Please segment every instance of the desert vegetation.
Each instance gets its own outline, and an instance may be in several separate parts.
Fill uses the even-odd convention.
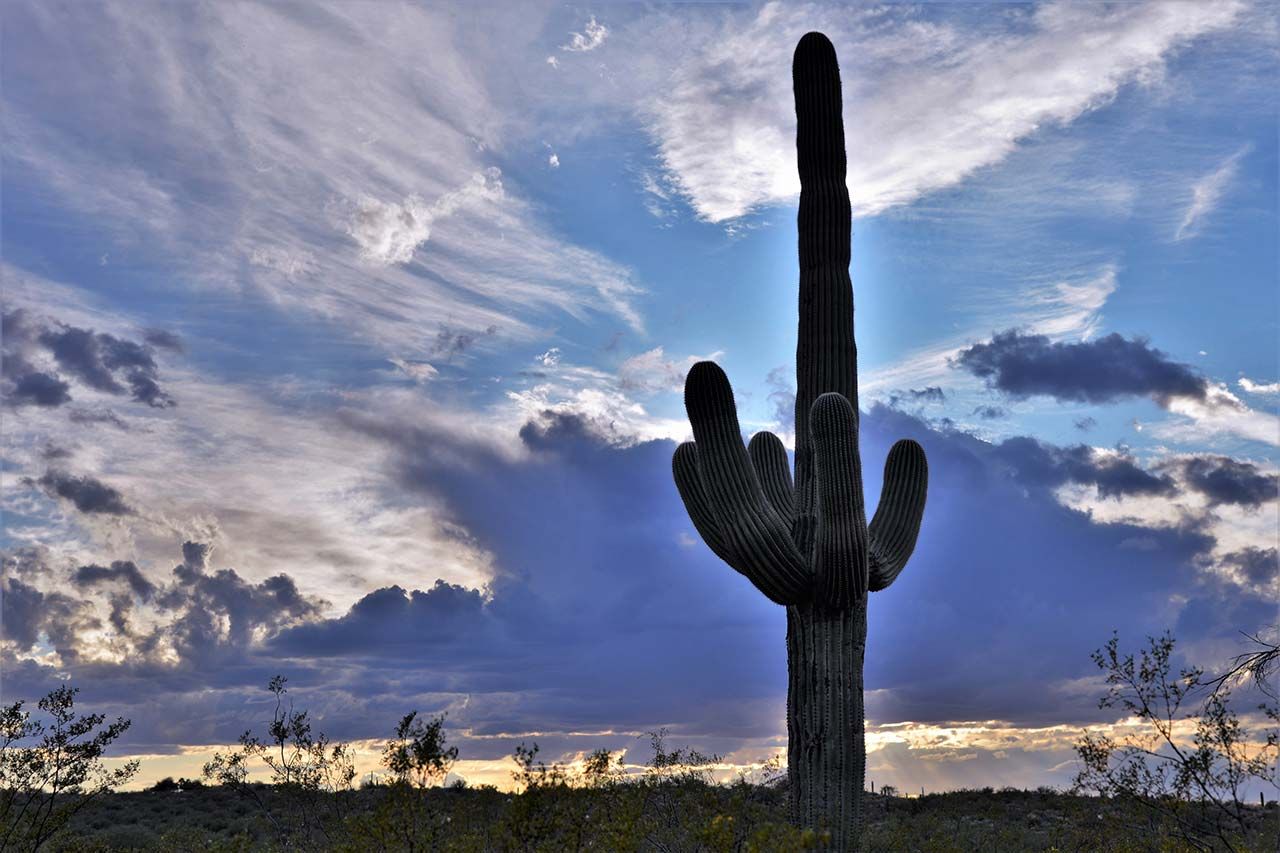
[[[214,754],[200,779],[162,779],[143,792],[115,792],[140,769],[135,761],[109,772],[102,755],[130,724],[74,711],[75,689],[62,686],[40,701],[34,714],[18,701],[4,708],[4,738],[0,745],[2,850],[417,851],[796,851],[832,849],[829,834],[790,823],[788,774],[779,764],[725,781],[712,773],[721,758],[672,745],[665,730],[650,733],[645,765],[624,764],[620,755],[602,749],[570,764],[545,761],[536,742],[516,746],[511,791],[447,780],[460,751],[449,743],[445,717],[410,712],[394,724],[380,756],[383,772],[357,785],[352,750],[318,732],[307,711],[293,706],[285,677],[268,683],[275,709],[263,732],[246,732],[234,747]],[[1127,741],[1085,730],[1077,746],[1080,770],[1070,790],[966,790],[906,797],[889,785],[863,795],[867,805],[863,849],[879,851],[1271,851],[1280,837],[1280,813],[1273,796],[1257,802],[1243,794],[1247,784],[1274,784],[1277,750],[1276,708],[1262,703],[1267,729],[1250,733],[1233,707],[1232,678],[1271,698],[1270,669],[1244,666],[1274,660],[1276,646],[1264,643],[1214,677],[1197,668],[1174,669],[1175,639],[1166,634],[1135,654],[1125,653],[1116,637],[1093,655],[1108,684],[1100,702],[1144,723]]]

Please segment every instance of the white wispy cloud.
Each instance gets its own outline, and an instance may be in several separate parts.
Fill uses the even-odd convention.
[[[1165,422],[1149,425],[1152,434],[1163,439],[1214,446],[1225,437],[1234,437],[1280,447],[1280,415],[1251,408],[1230,391],[1224,383],[1211,383],[1203,400],[1186,397],[1173,397],[1165,404],[1169,412],[1177,417]]]
[[[624,360],[618,368],[618,377],[623,389],[643,394],[651,394],[663,391],[681,391],[688,371],[697,361],[716,360],[724,354],[720,350],[707,355],[691,355],[681,359],[668,358],[662,345]]]
[[[1204,219],[1218,207],[1237,174],[1241,160],[1247,155],[1252,146],[1246,145],[1225,159],[1215,168],[1195,181],[1190,188],[1190,201],[1174,235],[1174,241],[1180,241],[1195,236],[1199,231]]]
[[[390,358],[389,362],[407,376],[418,382],[430,381],[439,375],[439,371],[434,366],[427,362],[395,358]]]
[[[1280,382],[1266,383],[1257,383],[1245,377],[1241,377],[1237,383],[1241,389],[1248,393],[1263,395],[1271,395],[1280,394]]]
[[[192,539],[216,545],[222,561],[254,583],[283,572],[322,594],[338,612],[374,587],[397,583],[431,584],[437,576],[477,588],[492,576],[491,557],[451,521],[447,509],[423,500],[408,500],[383,472],[386,457],[379,444],[348,428],[338,413],[345,409],[439,427],[507,456],[519,453],[516,413],[488,420],[430,400],[416,387],[383,387],[361,391],[336,389],[324,382],[288,379],[226,382],[191,369],[182,355],[164,355],[158,377],[179,405],[161,410],[77,385],[73,405],[54,408],[26,407],[5,412],[4,453],[13,475],[4,479],[0,497],[8,515],[6,531],[15,542],[48,548],[61,564],[133,560],[154,580],[167,578],[182,540]],[[15,308],[127,339],[142,323],[134,316],[100,304],[82,291],[3,266],[7,311]],[[43,454],[50,445],[70,454],[60,462],[76,476],[89,475],[119,491],[134,512],[124,517],[90,516],[53,502],[23,482],[23,477],[40,478],[48,464]],[[114,424],[81,425],[67,416],[74,406],[113,414]],[[428,379],[436,373],[430,365],[396,358],[390,361],[413,378]],[[16,519],[15,507],[37,522]]]
[[[609,29],[603,24],[597,21],[594,14],[586,23],[582,32],[570,32],[570,41],[560,47],[561,51],[574,52],[588,52],[599,48],[605,41],[609,34]]]
[[[356,202],[347,226],[347,233],[356,241],[364,258],[382,265],[409,262],[416,250],[429,239],[433,222],[453,213],[474,198],[500,202],[504,196],[500,170],[494,166],[472,176],[471,180],[458,189],[443,195],[430,204],[414,194],[400,203],[386,202],[366,197]],[[552,166],[559,166],[554,153]]]
[[[793,201],[799,188],[794,166],[794,119],[790,95],[789,54],[799,35],[818,27],[831,37],[843,61],[850,193],[857,214],[870,215],[953,184],[1009,155],[1020,141],[1046,126],[1066,124],[1112,99],[1124,85],[1154,79],[1170,52],[1196,38],[1231,25],[1246,7],[1242,1],[1207,4],[1149,2],[1109,6],[1051,3],[1017,15],[1017,26],[996,34],[918,20],[913,13],[890,7],[838,13],[822,7],[766,5],[754,19],[727,18],[716,36],[673,67],[659,94],[641,105],[663,163],[701,218],[716,222],[739,217],[760,206]]]
[[[545,214],[495,171],[493,159],[528,115],[511,110],[483,72],[487,57],[511,50],[510,43],[469,42],[442,9],[400,6],[392,15],[356,15],[339,3],[302,17],[283,7],[219,8],[193,23],[172,10],[138,17],[127,4],[103,3],[75,14],[42,4],[23,9],[29,49],[16,59],[38,76],[45,64],[78,71],[51,73],[47,101],[99,128],[98,115],[137,117],[112,123],[109,134],[93,133],[26,99],[6,106],[6,155],[60,205],[98,221],[114,260],[162,268],[174,285],[267,297],[285,313],[330,323],[340,334],[385,347],[387,356],[417,357],[418,330],[446,321],[465,330],[499,329],[486,345],[540,338],[557,315],[617,317],[636,331],[644,325],[633,303],[641,289],[631,269],[568,241],[548,225]],[[196,201],[189,187],[206,188]]]

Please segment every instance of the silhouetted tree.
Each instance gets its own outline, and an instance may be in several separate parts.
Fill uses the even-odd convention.
[[[445,718],[442,714],[424,721],[414,710],[401,719],[392,738],[385,747],[380,761],[392,777],[390,784],[381,786],[382,799],[371,815],[358,817],[353,827],[356,836],[381,848],[411,851],[439,849],[449,828],[450,816],[432,806],[427,789],[442,784],[458,757],[458,747],[448,747],[443,727]]]
[[[1263,638],[1262,631],[1252,634],[1241,631],[1242,635],[1252,644],[1252,648],[1233,657],[1223,672],[1209,680],[1209,684],[1215,689],[1250,683],[1274,701],[1280,701],[1274,678],[1280,666],[1280,641]],[[1271,632],[1280,636],[1280,626],[1272,626]]]
[[[1258,706],[1270,723],[1261,740],[1253,743],[1230,704],[1230,688],[1205,677],[1203,669],[1190,667],[1175,671],[1172,661],[1175,639],[1168,633],[1154,639],[1137,655],[1120,653],[1117,635],[1091,657],[1105,674],[1108,690],[1099,703],[1100,707],[1121,709],[1144,725],[1141,731],[1115,739],[1104,733],[1086,732],[1076,748],[1082,767],[1075,780],[1074,790],[1134,801],[1171,823],[1182,838],[1197,849],[1236,851],[1249,830],[1243,787],[1252,780],[1275,786],[1277,752],[1280,748],[1280,716],[1274,706]]]
[[[69,819],[95,798],[122,785],[135,775],[140,765],[136,759],[110,770],[102,761],[106,749],[130,727],[130,721],[121,717],[108,724],[104,714],[78,714],[73,710],[78,689],[63,684],[38,701],[41,717],[33,716],[22,699],[0,708],[0,849],[37,850],[67,825]]]
[[[344,814],[342,798],[324,795],[351,789],[355,774],[352,751],[344,744],[332,744],[324,733],[313,734],[308,712],[295,710],[291,697],[287,699],[286,678],[277,674],[266,687],[276,699],[265,739],[248,730],[241,735],[239,750],[217,753],[203,768],[205,778],[235,789],[252,802],[271,825],[280,844],[285,847],[313,848],[321,842],[333,842],[331,831],[341,824]],[[250,782],[251,766],[255,760],[263,762],[270,775],[271,791]]]

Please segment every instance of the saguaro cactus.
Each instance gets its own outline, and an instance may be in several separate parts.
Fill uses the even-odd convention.
[[[852,288],[849,276],[851,213],[847,187],[840,77],[834,48],[824,35],[810,32],[800,40],[792,62],[801,194],[798,217],[800,269],[794,488],[786,451],[776,435],[761,431],[744,447],[731,388],[723,371],[709,360],[692,366],[686,381],[685,401],[695,440],[679,446],[673,460],[675,481],[693,524],[712,551],[747,578],[769,599],[787,607],[789,777],[792,819],[797,825],[830,830],[834,848],[848,851],[858,846],[865,761],[863,701],[863,672],[868,592],[886,589],[902,570],[915,546],[926,498],[927,468],[923,450],[914,440],[897,441],[887,457],[881,501],[870,525],[866,524],[861,471]]]

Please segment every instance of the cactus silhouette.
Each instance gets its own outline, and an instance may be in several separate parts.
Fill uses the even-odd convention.
[[[886,589],[901,572],[915,546],[926,500],[927,468],[923,449],[913,440],[898,441],[887,456],[880,504],[869,526],[866,521],[862,486],[852,288],[849,276],[851,215],[847,186],[840,76],[834,47],[822,33],[809,33],[798,42],[793,63],[800,197],[798,219],[800,269],[794,487],[785,447],[773,433],[760,432],[744,447],[731,388],[723,371],[709,360],[694,365],[686,380],[685,401],[695,440],[679,446],[672,461],[676,484],[695,528],[714,553],[749,580],[772,601],[787,607],[789,777],[791,816],[796,825],[828,830],[834,849],[851,850],[858,846],[865,764],[863,678],[868,592]]]

